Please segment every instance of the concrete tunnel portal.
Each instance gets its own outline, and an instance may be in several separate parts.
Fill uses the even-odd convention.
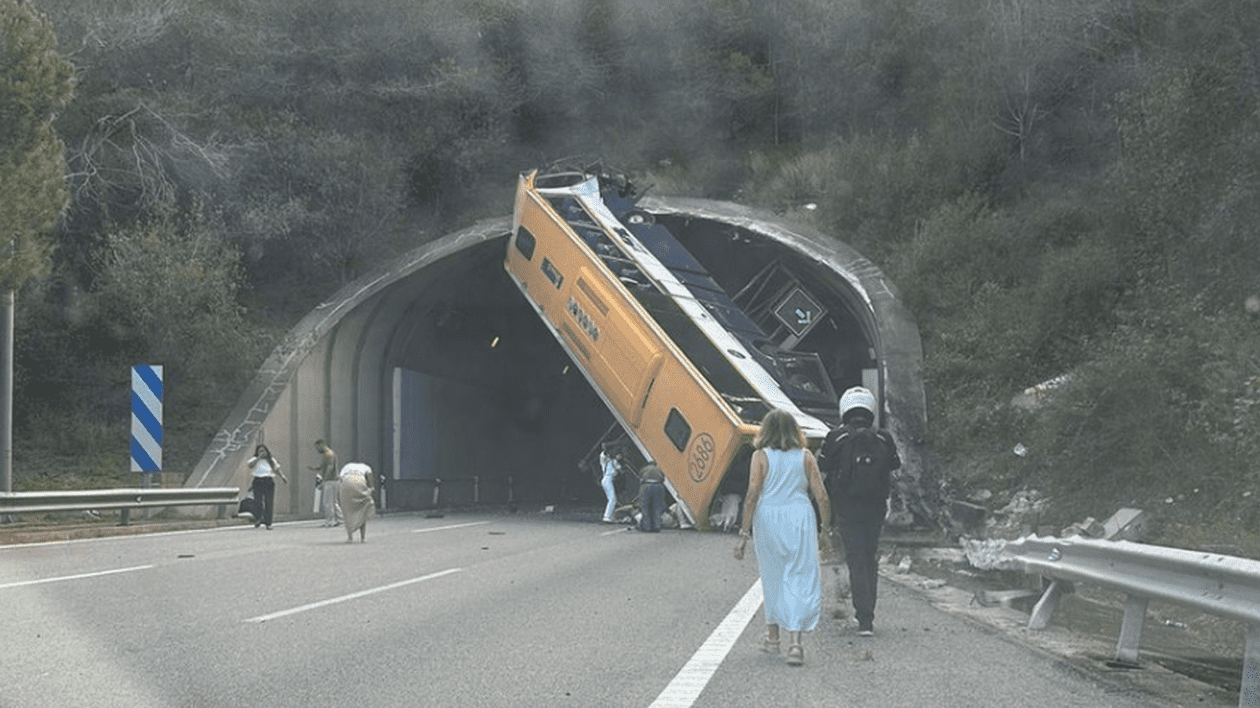
[[[296,481],[277,490],[277,513],[291,518],[314,518],[314,440],[324,438],[343,462],[363,461],[386,478],[383,507],[393,511],[470,504],[534,506],[602,502],[602,489],[579,464],[616,420],[504,272],[503,261],[511,218],[487,220],[421,246],[382,269],[354,281],[299,322],[267,359],[188,478],[188,486],[248,486],[244,462],[258,443],[266,443]],[[921,522],[937,518],[933,488],[922,457],[927,417],[921,379],[922,355],[917,326],[882,272],[843,243],[780,217],[724,202],[649,196],[640,205],[674,233],[731,295],[782,286],[784,276],[820,304],[827,317],[798,339],[785,329],[785,344],[819,354],[837,390],[862,383],[875,389],[883,402],[884,422],[898,439],[904,462],[898,485],[900,508]],[[746,479],[732,471],[722,488],[742,494]]]

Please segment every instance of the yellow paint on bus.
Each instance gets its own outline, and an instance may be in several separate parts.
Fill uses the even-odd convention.
[[[608,239],[600,242],[605,258],[601,258],[537,190],[537,171],[520,176],[512,231],[504,263],[508,273],[646,458],[662,468],[670,490],[694,525],[705,529],[714,495],[733,462],[749,447],[759,427],[739,416],[607,264],[629,259],[630,234],[606,223],[594,223]]]

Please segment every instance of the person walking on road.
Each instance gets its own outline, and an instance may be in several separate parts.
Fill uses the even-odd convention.
[[[339,495],[347,536],[347,543],[352,543],[354,531],[359,530],[361,542],[365,542],[367,521],[375,515],[375,505],[372,493],[372,470],[368,464],[351,462],[345,465],[340,472]]]
[[[641,484],[639,491],[639,496],[641,509],[640,530],[647,532],[660,532],[662,524],[662,515],[665,505],[665,488],[663,471],[655,464],[650,463],[643,467],[640,473]]]
[[[873,428],[876,406],[874,395],[864,387],[852,387],[841,396],[839,407],[842,425],[829,433],[820,448],[819,465],[826,478],[826,486],[833,503],[834,523],[841,535],[849,572],[850,592],[859,636],[868,637],[874,634],[873,623],[877,594],[878,570],[878,545],[891,488],[891,473],[901,465],[894,438],[886,431]]]
[[[275,489],[275,477],[279,476],[281,480],[287,484],[287,479],[282,472],[281,467],[264,444],[256,445],[255,454],[245,463],[251,471],[252,480],[251,489],[257,506],[254,527],[265,525],[268,530],[272,529]]]
[[[315,447],[321,458],[320,465],[307,467],[317,473],[316,483],[321,497],[321,510],[324,516],[323,527],[334,527],[342,524],[343,516],[339,500],[339,483],[338,479],[339,471],[337,454],[327,445],[325,440],[321,439],[314,443]]]
[[[614,513],[617,505],[617,500],[615,488],[615,481],[621,470],[621,466],[615,455],[610,453],[607,444],[601,450],[599,458],[602,473],[601,484],[607,500],[603,518],[603,523],[615,523]]]
[[[775,408],[765,416],[755,440],[738,546],[735,550],[735,558],[743,559],[748,538],[753,538],[762,583],[766,629],[761,649],[773,653],[779,652],[781,628],[787,630],[790,642],[786,659],[789,665],[803,665],[802,632],[815,630],[820,617],[822,593],[819,553],[819,543],[827,547],[830,531],[830,510],[829,501],[813,454],[807,449],[804,436],[792,414]],[[820,533],[811,498],[817,505],[824,522]]]

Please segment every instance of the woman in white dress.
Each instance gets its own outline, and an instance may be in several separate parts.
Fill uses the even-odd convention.
[[[803,665],[802,633],[816,628],[821,612],[821,584],[819,544],[829,545],[831,515],[829,501],[815,460],[795,419],[786,411],[775,409],[767,414],[755,439],[748,488],[741,525],[741,541],[735,552],[736,558],[742,558],[749,535],[753,537],[763,588],[766,629],[762,650],[778,653],[781,627],[787,630],[790,642],[787,654],[787,664]],[[824,522],[820,534],[811,496]]]

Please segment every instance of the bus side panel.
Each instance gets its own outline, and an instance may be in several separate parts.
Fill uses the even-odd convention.
[[[520,226],[528,230],[538,241],[532,259],[526,260],[514,249],[509,249],[508,269],[523,281],[529,283],[528,296],[546,313],[553,326],[557,325],[558,313],[564,301],[563,294],[567,287],[571,286],[571,278],[576,274],[571,266],[572,257],[565,258],[564,254],[571,253],[573,245],[566,243],[566,235],[560,232],[541,214],[538,207],[527,198],[525,207],[520,214]]]
[[[504,265],[598,392],[649,457],[662,468],[674,492],[698,527],[707,528],[710,504],[733,459],[751,439],[747,427],[734,418],[719,397],[675,351],[625,290],[606,281],[613,277],[586,248],[575,239],[535,194],[522,190],[518,197],[515,228]],[[536,239],[533,254],[528,260],[515,245],[523,227]]]
[[[642,424],[637,433],[667,477],[678,498],[686,504],[697,526],[707,528],[710,505],[731,463],[745,441],[739,430],[723,410],[692,377],[689,371],[675,360],[665,359],[646,397]]]
[[[604,287],[599,278],[601,273],[593,268],[583,267],[580,272],[575,299],[587,306],[586,313],[602,325],[597,349],[602,359],[606,375],[598,376],[625,421],[633,427],[638,427],[642,412],[638,392],[644,387],[649,363],[664,348],[643,325],[632,317],[635,311],[621,292]]]
[[[510,244],[505,266],[517,279],[542,316],[562,340],[604,399],[628,426],[637,427],[643,412],[642,397],[650,382],[650,366],[665,348],[650,328],[637,321],[636,310],[625,293],[604,283],[611,275],[602,270],[594,256],[581,247],[528,192],[518,203],[517,223],[536,237],[534,257],[528,260]]]

